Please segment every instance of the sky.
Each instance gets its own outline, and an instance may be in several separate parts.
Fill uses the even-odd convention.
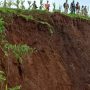
[[[60,4],[62,10],[63,12],[63,3],[67,0],[49,0],[50,5],[50,9],[51,11],[53,7],[52,4],[54,1],[56,4],[56,8],[58,9]],[[89,13],[90,15],[90,9],[89,11],[90,4],[90,0],[75,0],[75,4],[77,2],[79,2],[81,6],[83,5],[88,7]],[[26,9],[28,6],[27,1],[29,0],[25,0],[26,4],[25,2]],[[40,0],[36,0],[38,6],[40,6],[39,1],[40,3]],[[73,0],[68,0],[69,5]],[[44,1],[44,5],[47,1],[47,0],[42,0]],[[32,2],[35,0],[30,0]],[[17,0],[13,0],[11,1],[15,1]],[[0,1],[4,1],[2,0],[0,0]]]

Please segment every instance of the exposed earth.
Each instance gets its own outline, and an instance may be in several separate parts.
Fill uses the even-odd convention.
[[[1,48],[0,51],[0,70],[3,70],[6,74],[8,82],[8,87],[13,87],[17,85],[21,85],[21,90],[90,90],[90,21],[81,19],[74,19],[59,13],[55,13],[49,14],[35,12],[32,14],[33,13],[29,14],[32,15],[38,21],[32,20],[27,20],[21,16],[15,15],[1,14],[4,18],[5,24],[5,29],[6,35],[8,42],[12,43],[13,44],[21,44],[19,43],[26,44],[34,48],[35,48],[35,50],[31,55],[29,54],[23,56],[23,59],[22,64],[18,63],[13,54],[11,53],[10,52],[8,57],[4,57],[4,54]],[[51,33],[48,26],[49,25],[40,23],[39,21],[48,22],[51,27],[52,32]]]

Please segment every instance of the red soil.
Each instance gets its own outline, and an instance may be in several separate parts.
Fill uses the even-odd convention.
[[[90,21],[87,21],[78,19],[74,20],[62,15],[55,13],[56,14],[49,15],[45,15],[44,19],[51,24],[54,28],[54,33],[51,35],[46,25],[43,25],[32,20],[28,21],[18,16],[13,16],[13,22],[9,23],[6,23],[6,32],[7,40],[13,44],[24,43],[33,47],[36,48],[37,51],[30,55],[29,54],[23,57],[23,61],[20,65],[11,54],[10,54],[7,59],[6,57],[4,62],[3,57],[3,52],[1,55],[1,49],[0,52],[0,68],[4,70],[5,71],[7,75],[8,83],[9,87],[13,87],[17,85],[21,85],[22,86],[21,90],[90,90]],[[6,22],[8,22],[7,20],[6,18]]]

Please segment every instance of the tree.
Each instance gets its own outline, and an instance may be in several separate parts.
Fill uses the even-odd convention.
[[[18,10],[19,8],[20,0],[17,0],[16,2],[16,6]]]
[[[24,4],[25,0],[21,0],[21,9],[25,9],[25,8]]]
[[[31,1],[27,0],[29,1],[27,1],[29,6],[28,10],[30,10],[30,9],[32,5],[31,6]]]
[[[12,2],[13,1],[9,0],[7,4],[9,9],[10,7],[11,9],[12,3]]]
[[[56,9],[56,5],[54,1],[53,6],[53,11],[57,10]]]
[[[3,5],[4,8],[6,8],[6,4],[7,4],[6,0],[4,0]]]

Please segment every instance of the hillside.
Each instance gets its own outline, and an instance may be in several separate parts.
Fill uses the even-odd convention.
[[[5,23],[4,25],[5,29],[5,35],[6,39],[10,44],[14,45],[25,44],[33,48],[34,49],[32,53],[28,53],[22,57],[22,61],[16,60],[15,56],[12,52],[12,50],[8,50],[10,51],[6,57],[2,49],[3,45],[1,42],[0,55],[0,70],[4,71],[7,78],[8,87],[14,87],[18,85],[21,85],[21,90],[90,90],[90,21],[88,20],[83,19],[79,18],[71,18],[57,12],[55,13],[42,12],[36,11],[31,11],[33,12],[25,13],[19,13],[21,14],[1,12],[0,15],[3,19]]]

